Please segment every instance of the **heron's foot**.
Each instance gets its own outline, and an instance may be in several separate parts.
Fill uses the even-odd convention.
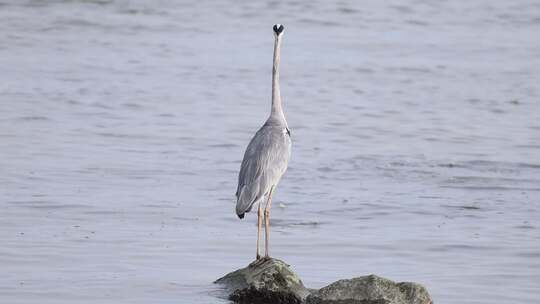
[[[256,256],[256,260],[260,260],[261,258],[261,257],[258,253]]]
[[[266,255],[261,259],[263,260],[267,261],[265,260],[270,260],[271,258],[268,254],[264,254]]]

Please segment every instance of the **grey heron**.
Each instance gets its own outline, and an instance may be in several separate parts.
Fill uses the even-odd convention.
[[[260,259],[259,248],[263,216],[263,204],[266,198],[266,203],[264,207],[265,235],[265,258],[269,257],[268,245],[270,224],[269,217],[273,193],[277,185],[287,168],[291,150],[291,143],[290,132],[283,111],[280,93],[279,78],[280,48],[284,29],[283,25],[277,24],[273,26],[274,38],[274,48],[272,78],[272,102],[270,115],[264,124],[254,135],[246,149],[241,166],[238,179],[236,213],[240,219],[256,205],[258,206],[258,227],[256,259]]]

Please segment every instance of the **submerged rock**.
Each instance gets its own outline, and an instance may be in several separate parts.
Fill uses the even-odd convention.
[[[335,282],[312,293],[307,299],[306,304],[329,304],[333,303],[346,304],[431,304],[432,300],[426,289],[420,284],[409,282],[405,282],[397,283],[387,279],[373,275],[369,275],[350,279],[340,280]]]
[[[246,267],[230,273],[214,282],[222,284],[229,293],[229,299],[237,303],[280,304],[296,304],[303,303],[309,292],[304,286],[299,277],[290,269],[288,265],[281,260],[270,258],[255,261]]]
[[[245,304],[249,303],[258,304],[382,304],[433,304],[432,300],[426,289],[420,284],[409,282],[397,283],[387,279],[372,275],[337,281],[318,290],[308,290],[297,275],[290,269],[289,265],[278,259],[264,259],[253,262],[246,267],[230,273],[214,282],[222,284],[229,294],[229,299],[237,303]]]

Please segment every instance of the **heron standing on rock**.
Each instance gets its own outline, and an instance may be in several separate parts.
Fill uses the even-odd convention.
[[[287,168],[291,150],[291,143],[290,132],[283,111],[280,93],[279,80],[280,49],[284,29],[283,25],[275,24],[273,28],[275,38],[272,77],[272,103],[270,116],[251,140],[245,152],[239,173],[238,184],[236,195],[237,199],[236,213],[240,219],[257,204],[258,208],[258,229],[256,259],[260,259],[259,248],[263,216],[263,203],[266,198],[266,204],[264,208],[265,230],[265,258],[269,258],[268,244],[269,240],[269,216],[271,205],[272,195],[277,185]]]

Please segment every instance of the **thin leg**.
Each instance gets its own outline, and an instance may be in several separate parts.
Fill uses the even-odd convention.
[[[259,245],[261,237],[262,223],[262,218],[263,216],[262,211],[262,207],[260,203],[259,202],[258,213],[258,230],[257,245],[256,256],[256,260],[258,260],[260,259],[259,248],[260,247]]]
[[[272,200],[272,195],[274,187],[272,187],[269,193],[268,197],[268,201],[265,210],[265,258],[269,258],[269,239],[270,225],[269,216]]]

